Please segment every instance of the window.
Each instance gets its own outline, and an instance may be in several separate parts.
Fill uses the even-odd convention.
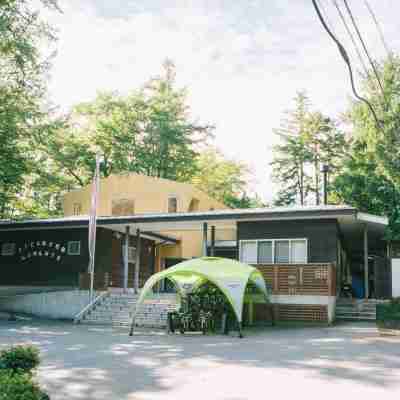
[[[136,247],[130,246],[128,248],[128,263],[135,263],[136,259]],[[125,259],[125,245],[123,245],[123,259]]]
[[[258,244],[258,262],[260,263],[264,263],[268,264],[273,262],[273,242],[271,241],[260,241]]]
[[[245,242],[241,242],[240,256],[241,254],[240,260],[246,263],[253,264],[257,263],[257,242],[255,241],[243,241]]]
[[[134,215],[135,208],[134,205],[134,200],[130,199],[116,199],[112,200],[112,215],[115,216],[121,216]]]
[[[81,215],[82,211],[82,207],[80,203],[74,203],[73,206],[73,215]]]
[[[15,254],[16,244],[14,243],[3,243],[1,247],[1,255],[4,256],[12,256]]]
[[[275,263],[289,263],[290,261],[290,247],[289,240],[280,240],[275,242]]]
[[[290,258],[292,263],[306,263],[307,261],[307,244],[306,240],[293,240],[290,242],[291,248],[291,254]]]
[[[176,213],[177,211],[177,198],[175,197],[169,197],[168,200],[168,213]]]
[[[307,263],[308,256],[307,253],[307,239],[273,239],[269,240],[245,240],[240,242],[240,261],[251,264],[272,264]]]
[[[80,255],[80,251],[81,243],[80,241],[69,241],[67,245],[67,254],[70,255]]]

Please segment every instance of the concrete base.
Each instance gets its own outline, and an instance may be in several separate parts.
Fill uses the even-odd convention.
[[[315,305],[322,305],[327,306],[328,316],[328,323],[331,324],[335,318],[336,296],[322,296],[314,295],[316,296],[308,295],[272,295],[270,299],[271,303],[276,304],[292,304]]]
[[[64,319],[71,320],[89,303],[89,292],[84,290],[70,290],[66,291],[63,291],[40,293],[20,295],[4,298],[0,298],[0,311],[5,312],[23,313],[44,318],[55,319]]]

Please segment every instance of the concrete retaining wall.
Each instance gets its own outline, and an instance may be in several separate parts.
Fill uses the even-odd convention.
[[[71,319],[88,304],[89,292],[82,290],[67,290],[69,291],[64,291],[19,295],[6,298],[0,298],[0,311],[8,312],[23,313],[45,318],[56,319]]]

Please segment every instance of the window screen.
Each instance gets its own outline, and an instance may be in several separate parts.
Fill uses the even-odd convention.
[[[241,245],[241,261],[245,263],[253,264],[257,263],[257,242],[242,242]]]
[[[262,241],[258,243],[258,263],[265,264],[273,263],[273,249],[272,242],[270,241]]]
[[[275,263],[289,263],[290,261],[289,246],[289,241],[287,240],[279,240],[275,241]]]

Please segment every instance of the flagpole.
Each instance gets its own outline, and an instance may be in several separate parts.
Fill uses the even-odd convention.
[[[96,165],[94,177],[92,186],[92,190],[91,207],[89,219],[88,239],[89,253],[89,262],[88,271],[90,275],[89,302],[93,301],[94,297],[94,279],[95,257],[96,241],[97,219],[97,213],[98,197],[100,182],[100,175],[99,171],[100,161],[100,157],[98,153],[96,156]]]

